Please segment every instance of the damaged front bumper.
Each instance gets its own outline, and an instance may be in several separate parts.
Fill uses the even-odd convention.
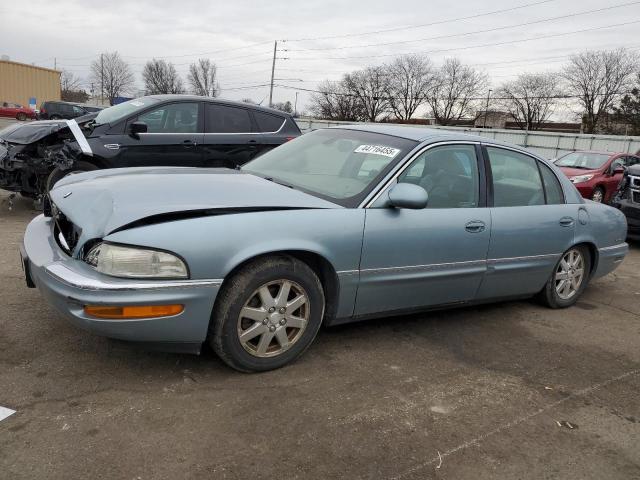
[[[92,157],[92,151],[78,124],[73,119],[63,122],[32,122],[27,124],[12,126],[0,132],[0,188],[13,192],[18,192],[28,197],[39,198],[46,192],[46,184],[48,176],[55,167],[64,170],[71,169],[75,161],[84,155]]]

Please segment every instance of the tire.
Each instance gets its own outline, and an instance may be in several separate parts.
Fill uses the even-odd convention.
[[[585,246],[579,245],[571,248],[565,252],[556,264],[550,277],[542,291],[540,292],[539,297],[546,306],[556,309],[569,307],[575,304],[588,284],[591,270],[591,259],[589,251]],[[580,256],[581,262],[576,261],[572,268],[573,274],[569,273],[569,277],[566,281],[570,281],[571,276],[576,274],[580,269],[578,262],[581,266],[582,274],[579,280],[577,287],[573,283],[569,288],[570,292],[567,291],[566,283],[562,284],[562,278],[556,278],[567,270],[566,265],[572,265],[568,260],[571,254]],[[569,297],[566,293],[570,293]]]
[[[604,203],[605,195],[605,190],[601,187],[600,186],[595,188],[592,194],[591,199],[593,201],[600,203]]]
[[[321,325],[324,313],[325,300],[322,286],[317,276],[308,265],[292,257],[284,255],[275,255],[255,260],[243,267],[224,284],[218,295],[210,323],[208,341],[218,356],[230,367],[243,372],[259,372],[279,368],[291,362],[302,354],[312,343]],[[278,297],[283,291],[284,281],[289,283],[288,294],[282,302]],[[284,303],[294,304],[289,312],[281,313]],[[240,312],[249,312],[253,318],[246,317]],[[300,296],[305,296],[306,302],[300,304]]]
[[[18,114],[17,112],[16,119],[19,121],[25,121],[27,119],[27,115],[23,112],[19,112]]]
[[[46,188],[46,193],[48,193],[55,185],[58,181],[67,176],[72,174],[96,170],[99,168],[95,165],[85,161],[76,161],[71,169],[66,170],[56,167],[52,170],[47,179]]]

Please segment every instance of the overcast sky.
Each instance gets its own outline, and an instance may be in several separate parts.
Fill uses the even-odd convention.
[[[278,40],[279,51],[276,66],[277,83],[291,88],[275,87],[274,101],[294,101],[297,86],[299,93],[299,110],[304,109],[308,96],[301,88],[313,89],[322,78],[339,79],[342,73],[373,64],[380,64],[402,53],[426,52],[437,65],[445,58],[454,56],[485,71],[495,86],[523,72],[559,69],[568,55],[587,49],[627,47],[640,50],[640,1],[624,0],[454,0],[416,0],[404,1],[372,0],[234,1],[158,0],[111,0],[99,2],[82,0],[1,0],[0,55],[7,55],[15,61],[53,67],[55,56],[58,68],[69,70],[87,80],[89,64],[102,51],[118,51],[131,65],[141,89],[141,71],[145,61],[153,56],[173,62],[185,78],[189,63],[200,57],[212,58],[218,66],[222,97],[233,99],[251,98],[259,102],[267,97],[274,40]]]

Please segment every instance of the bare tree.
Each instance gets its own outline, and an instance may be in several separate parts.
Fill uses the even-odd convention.
[[[80,78],[76,76],[73,72],[66,70],[62,70],[60,78],[60,85],[62,91],[75,91],[80,90],[82,82]]]
[[[441,125],[448,125],[466,116],[474,114],[476,104],[475,99],[483,93],[488,87],[488,79],[485,74],[461,63],[459,59],[446,59],[436,73],[433,85],[427,96],[427,103],[437,123]]]
[[[218,96],[220,93],[220,88],[217,79],[217,66],[209,59],[200,58],[197,62],[190,65],[188,76],[188,81],[194,94],[203,96],[214,97]]]
[[[348,93],[356,98],[366,121],[375,122],[390,111],[389,90],[389,77],[385,68],[381,66],[373,66],[345,75],[343,81],[344,87]]]
[[[312,94],[310,110],[312,114],[320,118],[341,121],[356,121],[363,118],[361,107],[356,97],[348,92],[343,81],[332,81],[326,80],[320,83],[317,88],[318,92]]]
[[[433,86],[434,76],[434,69],[431,62],[427,57],[416,55],[404,55],[397,58],[390,64],[386,66],[389,85],[389,107],[397,119],[406,120],[411,118],[419,107],[426,102],[427,94]]]
[[[293,113],[293,106],[291,102],[289,101],[285,101],[287,102],[283,102],[273,103],[272,108],[288,113]]]
[[[554,109],[557,104],[560,93],[559,84],[559,75],[552,73],[527,73],[519,75],[515,80],[503,84],[496,92],[496,96],[500,98],[500,104],[514,120],[520,129],[527,130],[538,130],[544,122],[548,120],[553,113]]]
[[[182,80],[179,76],[173,64],[161,59],[159,60],[154,58],[146,63],[142,71],[142,75],[145,85],[146,94],[179,94],[184,93],[184,89]]]
[[[82,89],[81,85],[82,83],[81,79],[68,70],[63,70],[61,74],[60,81],[61,99],[64,101],[83,103],[89,99],[89,96],[86,91]]]
[[[115,98],[132,91],[134,86],[135,81],[133,73],[130,67],[122,58],[117,51],[100,54],[100,57],[92,62],[90,67],[91,73],[91,81],[102,89],[102,94],[108,98],[110,105],[113,105]]]
[[[608,51],[587,51],[570,57],[569,63],[564,69],[562,74],[566,82],[568,93],[577,97],[584,111],[585,133],[595,133],[602,115],[609,111],[615,103],[630,87],[633,75],[638,66],[638,58],[636,54],[623,49]]]
[[[622,121],[626,123],[626,134],[635,135],[640,135],[640,72],[636,76],[635,85],[633,89],[621,99],[620,104],[614,108],[614,112]]]

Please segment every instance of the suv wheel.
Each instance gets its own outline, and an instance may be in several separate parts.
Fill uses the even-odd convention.
[[[19,112],[18,114],[17,112],[16,119],[19,121],[25,121],[27,118],[26,114],[23,112]]]
[[[209,341],[218,356],[231,367],[244,372],[265,371],[281,367],[301,355],[313,341],[322,322],[325,300],[322,286],[317,276],[309,266],[293,257],[279,255],[262,258],[248,264],[226,282],[219,294],[210,327]]]

